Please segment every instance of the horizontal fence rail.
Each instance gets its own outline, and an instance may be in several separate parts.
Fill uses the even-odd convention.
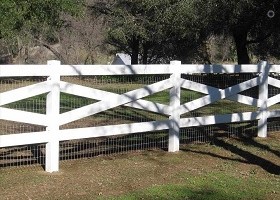
[[[280,102],[280,94],[269,97],[268,92],[269,85],[280,89],[280,81],[276,78],[280,72],[280,65],[270,65],[266,62],[262,62],[256,65],[195,65],[183,64],[179,61],[173,61],[169,64],[160,65],[60,65],[60,61],[49,61],[47,65],[0,65],[0,78],[43,77],[44,80],[37,83],[31,83],[15,89],[8,87],[0,91],[0,119],[2,120],[25,123],[43,127],[38,131],[0,135],[0,148],[23,145],[46,144],[45,149],[46,160],[45,165],[46,171],[50,172],[59,171],[59,143],[63,141],[133,134],[155,131],[168,130],[168,151],[173,152],[179,151],[180,137],[181,128],[240,122],[258,121],[258,137],[267,137],[267,119],[280,117],[280,109],[268,109]],[[154,75],[165,75],[167,78],[120,94],[65,81],[62,77],[112,76],[113,76],[119,75],[125,76]],[[61,129],[68,124],[112,109],[121,106],[141,110],[165,116],[163,119],[112,125],[98,125],[93,127],[71,128]],[[192,112],[203,107],[214,104],[222,100],[227,100],[256,108],[251,112],[244,112],[217,114],[206,116],[189,116]],[[242,82],[221,88],[185,78],[186,76],[199,74],[200,78],[208,74],[254,74],[251,78]],[[6,106],[19,101],[46,93],[45,106],[38,108],[39,112],[33,112],[29,110],[20,110]],[[85,98],[92,102],[87,105],[83,105],[74,109],[62,112],[61,93]],[[151,101],[148,97],[164,91],[169,91],[169,104]],[[200,97],[183,103],[183,90],[189,90],[198,93]],[[255,96],[249,96],[244,93],[253,88],[258,88]],[[274,77],[269,76],[274,73]]]

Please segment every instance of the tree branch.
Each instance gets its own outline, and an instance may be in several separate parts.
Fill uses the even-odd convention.
[[[55,49],[41,40],[34,38],[37,42],[38,42],[43,46],[49,50],[60,60],[63,65],[64,63],[65,65],[66,61],[62,55]]]

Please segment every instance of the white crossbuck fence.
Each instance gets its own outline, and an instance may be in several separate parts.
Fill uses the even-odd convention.
[[[268,98],[268,84],[280,89],[280,80],[270,77],[271,73],[280,74],[280,65],[270,65],[266,62],[262,62],[257,65],[197,65],[183,64],[179,61],[173,61],[169,64],[159,65],[134,65],[130,66],[120,65],[92,65],[82,66],[60,65],[60,61],[49,61],[47,65],[0,65],[0,78],[15,77],[48,77],[46,81],[0,93],[0,119],[38,125],[46,127],[45,131],[14,134],[0,135],[0,148],[32,144],[46,143],[46,158],[45,167],[47,172],[59,171],[59,142],[69,140],[128,134],[164,130],[169,130],[168,152],[175,152],[179,150],[179,134],[180,128],[226,123],[239,122],[258,120],[258,137],[267,137],[267,118],[280,117],[280,110],[268,110],[269,107],[280,102],[280,94]],[[170,75],[170,78],[122,94],[118,94],[62,81],[60,80],[61,76],[138,75]],[[161,114],[170,117],[164,120],[92,127],[60,130],[60,126],[107,110],[121,105]],[[197,73],[207,74],[212,73],[255,73],[256,77],[238,84],[222,89],[181,78],[183,74],[195,74]],[[182,115],[204,106],[211,104],[222,99],[227,99],[256,107],[257,111],[198,117],[191,117],[181,118]],[[8,108],[4,105],[45,93],[47,93],[46,106],[46,114],[41,114]],[[97,102],[60,114],[60,92],[97,100]],[[170,88],[170,101],[169,105],[152,102],[143,98]],[[181,88],[191,90],[205,94],[203,97],[181,104],[180,99]],[[250,97],[239,93],[257,86],[259,98]]]

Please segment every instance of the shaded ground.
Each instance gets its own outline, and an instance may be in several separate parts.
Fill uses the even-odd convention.
[[[66,199],[109,199],[113,198],[124,199],[280,199],[280,133],[271,133],[267,139],[257,138],[216,138],[212,144],[190,145],[182,146],[181,151],[177,153],[168,153],[164,151],[145,151],[113,156],[102,156],[90,159],[66,161],[61,162],[60,172],[51,174],[44,172],[41,167],[4,168],[0,170],[0,189],[1,199]]]

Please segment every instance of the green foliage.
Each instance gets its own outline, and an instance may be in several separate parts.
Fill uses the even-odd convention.
[[[63,21],[61,15],[64,13],[72,15],[78,15],[81,10],[81,0],[76,0],[72,1],[68,0],[50,0],[46,1],[42,0],[20,0],[16,1],[10,0],[2,0],[0,3],[0,24],[1,28],[0,33],[0,38],[9,38],[21,35],[32,35],[37,38],[41,36],[41,34],[48,34],[52,31],[58,29],[63,25]]]
[[[194,23],[186,20],[191,18],[192,9],[191,6],[191,1],[167,0],[162,1],[162,0],[122,0],[116,1],[112,5],[108,4],[96,4],[95,9],[104,14],[106,17],[109,23],[107,42],[113,45],[117,48],[117,51],[123,51],[133,56],[134,53],[140,54],[141,62],[145,63],[164,62],[168,62],[172,59],[179,59],[183,60],[191,53],[191,49],[197,49],[201,44],[201,42],[194,31],[193,32]]]
[[[58,42],[58,31],[64,26],[66,26],[65,17],[71,15],[76,17],[83,14],[83,5],[82,7],[83,0],[32,0],[19,0],[15,1],[11,0],[2,0],[0,3],[0,24],[1,28],[0,33],[0,44],[2,49],[1,54],[8,54],[15,58],[18,63],[25,63],[28,57],[30,47],[40,45],[47,46]],[[59,59],[62,59],[58,56]]]
[[[196,1],[196,7],[198,11],[199,21],[204,24],[203,31],[209,34],[220,35],[225,34],[234,38],[239,62],[242,63],[247,62],[241,57],[250,52],[259,57],[259,59],[268,59],[268,55],[279,56],[280,54],[279,50],[271,52],[270,49],[274,49],[271,45],[279,43],[278,38],[280,31],[279,27],[280,17],[278,9],[280,8],[280,2],[273,0],[264,1],[256,0],[241,1],[237,0],[232,1],[220,0],[208,1]],[[275,11],[275,16],[273,18],[269,18],[267,14],[269,10]],[[265,46],[266,51],[263,50]]]
[[[106,15],[109,24],[108,37],[108,42],[116,47],[117,51],[123,51],[129,54],[137,53],[142,58],[146,56],[149,62],[166,62],[172,59],[179,59],[183,61],[192,61],[199,60],[207,62],[211,62],[208,57],[207,52],[207,40],[214,35],[234,38],[234,43],[238,58],[238,63],[243,63],[250,62],[249,57],[249,52],[261,58],[266,58],[270,55],[279,57],[280,53],[278,50],[263,52],[264,47],[272,49],[270,45],[278,45],[279,41],[278,37],[279,33],[280,18],[278,9],[280,6],[280,2],[273,0],[264,1],[256,0],[241,1],[213,0],[204,1],[200,0],[185,0],[181,1],[177,0],[133,0],[114,0],[109,4],[103,3],[96,4],[95,9]],[[274,10],[275,14],[274,18],[269,18],[266,13],[270,10]],[[234,54],[232,59],[234,61]]]

